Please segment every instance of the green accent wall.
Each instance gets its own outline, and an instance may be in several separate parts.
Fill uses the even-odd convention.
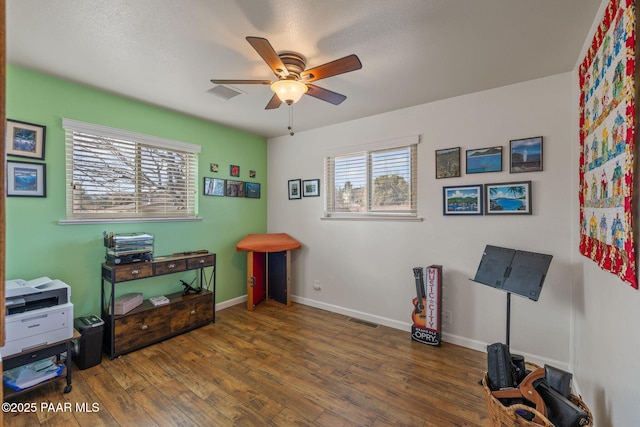
[[[8,161],[33,161],[46,163],[46,198],[8,197],[6,201],[6,278],[28,280],[43,276],[61,280],[70,285],[75,317],[100,312],[100,267],[105,254],[102,238],[103,231],[118,233],[145,232],[155,234],[155,255],[162,255],[205,248],[217,254],[217,303],[246,295],[246,254],[235,250],[236,243],[248,233],[265,233],[267,218],[267,139],[220,125],[13,66],[7,66],[6,118],[46,125],[45,160],[41,161],[7,156]],[[65,140],[62,117],[200,145],[203,149],[199,156],[199,216],[203,220],[192,222],[143,222],[100,224],[60,225],[57,221],[65,219]],[[206,196],[202,195],[203,177],[230,179],[229,168],[231,164],[240,166],[240,177],[234,179],[261,183],[261,199]],[[182,290],[179,279],[190,282],[197,276],[195,271],[120,284],[116,285],[116,296],[131,292],[143,292],[145,298]],[[211,162],[220,165],[217,173],[209,171]],[[256,170],[256,178],[249,178],[249,170]]]

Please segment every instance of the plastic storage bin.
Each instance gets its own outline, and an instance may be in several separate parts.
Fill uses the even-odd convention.
[[[74,319],[74,328],[80,332],[81,336],[74,344],[73,352],[73,360],[78,368],[81,370],[89,368],[101,363],[104,322],[101,318],[95,315],[89,315]]]

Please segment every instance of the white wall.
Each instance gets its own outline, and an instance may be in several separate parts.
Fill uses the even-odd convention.
[[[412,270],[414,266],[442,265],[444,272],[443,289],[444,309],[453,311],[453,322],[444,328],[445,340],[484,351],[487,343],[505,340],[506,293],[471,282],[486,244],[547,253],[555,256],[538,302],[514,296],[512,300],[511,350],[529,356],[530,360],[568,367],[570,359],[572,274],[575,268],[571,263],[572,204],[578,203],[571,183],[572,135],[572,75],[567,73],[520,84],[418,106],[363,119],[268,140],[268,232],[288,232],[303,244],[303,249],[293,254],[293,294],[301,302],[408,330],[415,287]],[[423,142],[419,145],[418,204],[422,222],[342,221],[322,220],[323,197],[288,201],[287,184],[288,179],[321,179],[321,195],[324,196],[323,153],[328,148],[353,145],[420,133]],[[459,178],[435,179],[435,150],[459,146],[464,150],[500,145],[508,153],[509,139],[544,136],[544,172],[510,174],[508,156],[503,159],[503,172],[465,175]],[[452,217],[442,215],[442,186],[533,180],[533,215]],[[312,289],[315,280],[320,281],[321,291]],[[294,108],[304,108],[304,102],[317,102],[306,99]]]

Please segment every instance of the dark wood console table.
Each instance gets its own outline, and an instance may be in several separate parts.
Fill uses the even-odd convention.
[[[102,280],[101,291],[101,314],[105,323],[104,340],[104,348],[111,359],[123,354],[205,325],[215,321],[216,267],[216,253],[199,253],[192,255],[177,255],[156,257],[153,261],[120,265],[102,264],[101,276]],[[202,292],[185,294],[178,292],[166,296],[169,300],[168,304],[157,306],[146,300],[139,306],[123,315],[111,315],[110,307],[115,307],[115,285],[140,279],[184,272],[190,270],[199,270],[199,287]],[[206,283],[205,268],[212,268],[210,283]],[[205,285],[211,285],[211,289],[202,289]]]

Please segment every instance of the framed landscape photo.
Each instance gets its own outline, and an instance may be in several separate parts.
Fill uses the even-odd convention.
[[[226,190],[225,195],[228,197],[245,197],[245,183],[241,181],[227,180],[226,183]]]
[[[213,196],[225,196],[225,183],[223,179],[219,179],[215,178],[205,177],[204,180],[204,195]]]
[[[46,197],[46,164],[42,163],[21,162],[7,161],[7,168],[6,172],[7,184],[7,196],[34,197]]]
[[[436,150],[436,179],[454,177],[461,177],[460,156],[461,147],[455,147],[446,149]]]
[[[6,146],[6,154],[12,156],[23,157],[44,160],[45,141],[46,131],[46,126],[8,119],[6,121],[6,133],[7,137]]]
[[[303,197],[318,197],[319,195],[319,179],[312,179],[310,180],[306,180],[302,181]]]
[[[481,183],[477,185],[443,187],[443,215],[483,215],[483,187]]]
[[[523,214],[528,215],[532,215],[532,206],[531,181],[524,181],[522,182],[495,183],[484,185],[486,202],[485,211],[485,215]]]
[[[543,171],[543,139],[541,136],[531,138],[512,140],[510,142],[510,173],[530,172]]]
[[[293,180],[289,180],[288,183],[288,196],[289,200],[297,199],[301,199],[301,180],[299,179],[295,179]]]
[[[466,150],[466,174],[492,172],[497,172],[502,171],[502,146],[496,146],[487,148]]]
[[[245,187],[245,197],[248,198],[260,198],[260,183],[246,182]]]

